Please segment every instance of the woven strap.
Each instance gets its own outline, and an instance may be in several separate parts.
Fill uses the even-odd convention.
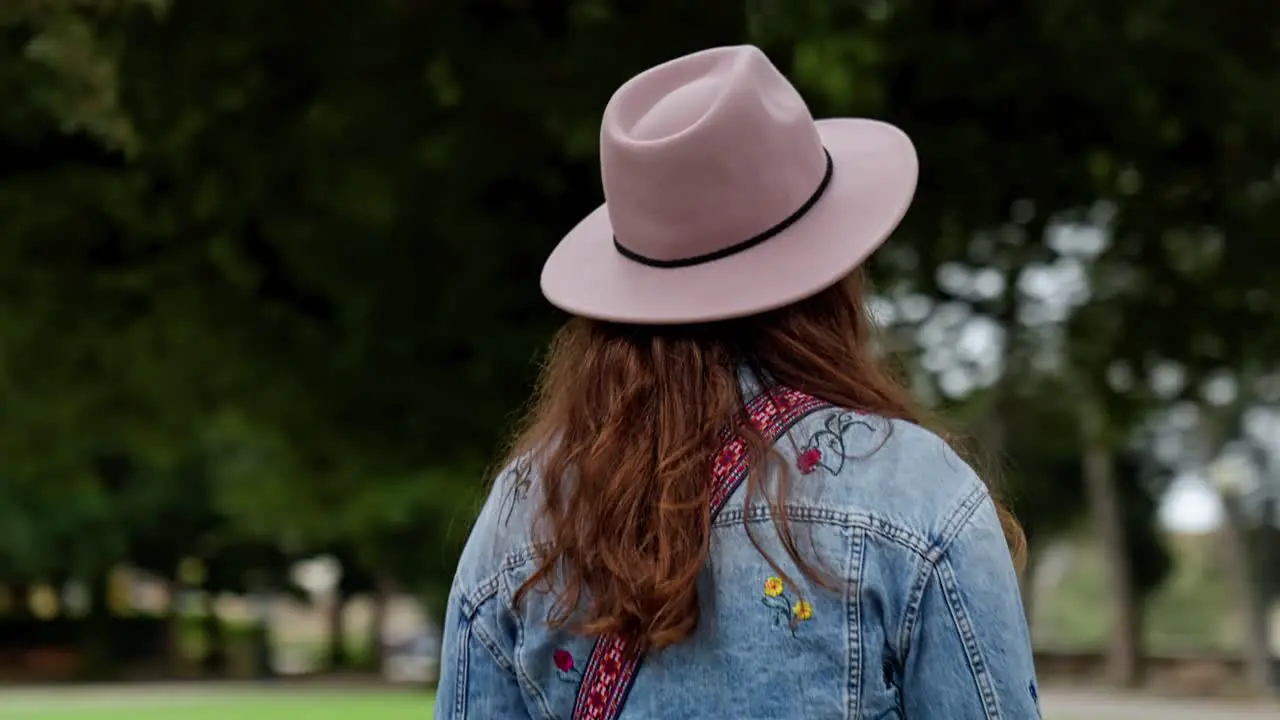
[[[576,720],[616,720],[621,712],[643,658],[642,653],[621,638],[612,635],[600,637],[595,644],[579,687],[572,717]],[[769,443],[773,443],[803,417],[825,406],[823,401],[791,389],[775,388],[756,397],[745,407],[749,422],[762,434]],[[715,458],[712,473],[713,487],[710,496],[710,513],[713,520],[749,472],[746,441],[739,433],[727,437]]]

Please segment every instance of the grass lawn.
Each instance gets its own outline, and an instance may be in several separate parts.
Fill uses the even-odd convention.
[[[122,686],[97,689],[61,691],[55,688],[10,692],[0,687],[0,720],[432,720],[434,699],[426,692],[396,692],[378,689],[192,688],[173,690]],[[1085,702],[1069,697],[1056,700],[1056,707],[1048,708],[1044,720],[1151,720],[1155,718],[1209,720],[1280,719],[1270,708],[1250,712],[1229,704],[1216,705],[1217,710],[1199,709],[1182,701],[1164,701],[1147,698],[1129,699],[1138,705]]]
[[[268,695],[247,693],[240,695],[211,694],[208,698],[151,696],[147,697],[61,698],[53,694],[47,699],[26,699],[6,703],[0,693],[0,720],[432,720],[434,699],[425,693],[390,694],[386,693],[322,693]]]

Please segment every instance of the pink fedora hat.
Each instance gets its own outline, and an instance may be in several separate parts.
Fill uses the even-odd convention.
[[[665,63],[633,77],[616,92],[605,109],[601,132],[601,170],[606,203],[580,222],[554,249],[542,270],[541,289],[551,303],[573,314],[603,320],[639,324],[687,324],[742,317],[781,307],[815,294],[837,283],[884,241],[901,220],[914,194],[919,164],[910,138],[892,125],[865,119],[814,120],[800,94],[757,47],[737,46],[706,50]]]

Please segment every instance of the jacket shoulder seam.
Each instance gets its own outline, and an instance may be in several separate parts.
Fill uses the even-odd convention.
[[[757,504],[746,508],[732,508],[724,510],[712,524],[712,528],[722,528],[734,525],[763,523],[771,521],[781,515],[794,522],[825,525],[846,529],[860,529],[889,541],[907,550],[923,560],[928,558],[931,545],[924,535],[905,526],[879,515],[860,511],[845,511],[827,507],[799,505],[785,505],[780,514],[767,504]]]
[[[938,538],[927,546],[925,552],[920,555],[921,563],[910,588],[897,636],[897,650],[900,660],[905,660],[919,616],[919,610],[930,579],[935,573],[939,563],[969,521],[989,495],[985,487],[979,483],[965,495],[943,523]]]
[[[483,575],[475,582],[466,583],[455,581],[455,590],[461,602],[461,608],[464,614],[469,617],[473,615],[487,602],[495,597],[500,591],[501,577],[526,564],[536,557],[540,545],[533,543],[526,543],[508,551],[495,569]]]

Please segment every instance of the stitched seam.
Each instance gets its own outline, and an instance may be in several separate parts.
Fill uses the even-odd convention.
[[[500,648],[496,642],[481,625],[477,624],[472,626],[471,630],[481,645],[483,645],[492,657],[494,661],[503,671],[515,675],[515,668],[511,661],[502,653]]]
[[[793,521],[827,525],[847,529],[861,529],[890,541],[910,551],[923,560],[929,560],[933,547],[924,536],[880,517],[864,513],[838,511],[833,509],[802,506],[785,506],[782,514]],[[760,523],[774,520],[777,514],[767,505],[755,505],[745,511],[740,508],[724,510],[712,524],[713,529],[743,524],[744,520],[748,523]]]
[[[861,581],[865,558],[865,531],[857,531],[852,534],[849,555],[848,576],[850,580],[846,586],[846,606],[848,610],[848,639],[847,656],[850,664],[849,683],[845,692],[852,693],[852,697],[846,697],[845,705],[849,712],[847,718],[861,718],[861,701],[863,697],[863,651],[861,633]]]
[[[997,720],[1002,716],[997,695],[988,668],[969,615],[963,603],[953,569],[948,559],[944,558],[937,566],[935,574],[941,586],[957,630],[961,637],[972,674],[979,693],[982,698],[985,716],[989,720]]]
[[[918,572],[911,586],[899,631],[896,651],[900,662],[905,662],[919,615],[920,606],[931,575],[935,572],[937,564],[972,517],[983,501],[989,498],[989,493],[985,486],[978,484],[966,495],[944,523],[939,541],[920,555],[924,563]]]
[[[545,720],[554,720],[555,716],[541,687],[533,681],[523,663],[519,662],[520,650],[525,644],[526,630],[523,615],[515,610],[511,601],[513,594],[510,587],[510,574],[537,558],[538,553],[551,545],[546,542],[529,542],[513,548],[506,553],[495,575],[485,586],[489,589],[488,597],[493,597],[501,590],[505,590],[505,606],[510,612],[516,626],[515,652],[511,664],[518,683],[536,707]]]
[[[495,571],[486,576],[469,590],[463,589],[462,584],[455,579],[452,588],[459,599],[460,609],[466,617],[470,618],[479,610],[482,605],[498,593],[503,575],[522,566],[536,555],[537,545],[529,544],[508,553]]]
[[[513,610],[511,614],[516,626],[516,635],[513,662],[517,681],[534,701],[546,720],[554,720],[554,715],[550,708],[549,702],[541,690],[528,674],[524,666],[519,660],[521,648],[523,648],[526,635],[523,615]],[[512,595],[509,582],[504,582],[508,602],[506,607],[511,607],[509,600]]]
[[[904,610],[894,650],[897,661],[905,667],[907,657],[911,644],[911,638],[914,633],[919,616],[924,592],[926,588],[934,566],[934,560],[925,557],[925,561],[912,583]]]
[[[495,574],[469,592],[459,592],[459,607],[464,617],[471,620],[483,604],[494,597],[498,590],[500,575]]]
[[[459,629],[459,646],[455,672],[453,708],[453,717],[466,718],[466,701],[468,685],[470,632],[471,626],[470,618],[464,621]]]
[[[544,542],[530,542],[517,547],[508,551],[505,556],[500,566],[501,570],[507,571],[516,569],[525,564],[535,559],[540,550],[550,547],[552,543]]]
[[[970,519],[985,500],[990,499],[989,490],[979,482],[964,498],[948,520],[943,525],[937,545],[939,549],[943,554],[968,523]]]
[[[523,667],[515,657],[509,658],[502,652],[499,644],[489,632],[478,622],[476,617],[485,603],[495,598],[505,584],[500,577],[494,577],[474,592],[472,596],[463,600],[463,612],[467,620],[466,624],[467,632],[461,639],[465,643],[460,651],[461,657],[460,662],[464,663],[468,662],[470,636],[474,635],[501,669],[515,676],[519,685],[538,701],[544,717],[549,719],[553,718],[546,701],[524,671]],[[511,613],[517,627],[516,654],[521,645],[524,633],[522,619],[517,613]],[[465,710],[465,696],[460,701]]]

